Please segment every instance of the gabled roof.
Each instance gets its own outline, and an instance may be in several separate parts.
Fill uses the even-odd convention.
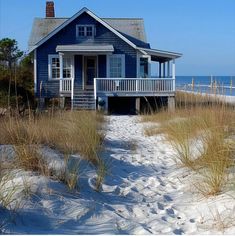
[[[110,25],[115,29],[121,33],[131,36],[143,42],[147,43],[146,32],[145,33],[144,20],[141,18],[102,18],[102,20],[103,20]]]
[[[34,22],[29,41],[29,51],[32,51],[53,36],[83,13],[85,12],[122,39],[132,47],[136,48],[136,44],[132,42],[131,38],[133,38],[147,44],[145,35],[143,19],[137,18],[132,19],[128,18],[121,19],[119,18],[100,18],[88,9],[83,7],[81,10],[70,18],[35,18]]]
[[[28,48],[29,50],[35,46],[38,42],[54,30],[67,20],[69,18],[35,18],[33,24],[30,36],[28,43]]]
[[[138,47],[139,46],[140,46],[147,43],[144,25],[144,20],[141,18],[100,18],[103,20],[115,29],[120,32],[123,36],[128,35],[133,38],[131,41],[136,44],[136,43],[133,39],[136,39],[135,41],[139,40],[140,42],[137,42]],[[36,45],[36,43],[40,41],[43,38],[69,19],[70,18],[35,18],[33,24],[33,25],[28,43],[29,50]]]

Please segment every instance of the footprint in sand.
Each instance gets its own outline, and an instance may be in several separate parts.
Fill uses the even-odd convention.
[[[164,210],[164,205],[163,204],[158,202],[157,205],[159,210]]]
[[[166,211],[167,215],[173,218],[175,218],[175,211],[171,208],[170,208],[166,209]]]
[[[172,202],[174,200],[170,197],[172,196],[167,195],[163,195],[164,201],[168,202]]]
[[[167,185],[162,181],[163,180],[159,177],[157,177],[158,180],[161,186],[163,186],[163,187]]]
[[[181,235],[185,233],[184,232],[183,230],[179,228],[180,229],[175,229],[174,228],[173,233],[177,235]]]
[[[160,150],[160,153],[164,155],[165,154],[166,154],[165,150]]]

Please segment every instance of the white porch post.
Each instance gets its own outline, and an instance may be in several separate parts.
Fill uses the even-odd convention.
[[[163,64],[163,78],[165,78],[165,61]]]
[[[160,61],[159,63],[159,78],[161,78],[161,67],[162,63]]]
[[[148,56],[148,77],[151,78],[151,56]]]
[[[73,106],[74,92],[74,75],[72,79],[71,77],[71,108],[73,111]]]
[[[60,93],[62,90],[62,86],[63,72],[63,54],[61,53],[59,53],[60,68]]]
[[[95,77],[94,80],[94,96],[96,102],[97,96],[97,81]]]
[[[167,64],[167,77],[170,77],[170,61],[168,61]]]
[[[175,61],[173,58],[172,65],[172,72],[173,86],[173,91],[175,91]]]
[[[37,90],[37,49],[35,49],[34,52],[34,91],[36,94]]]

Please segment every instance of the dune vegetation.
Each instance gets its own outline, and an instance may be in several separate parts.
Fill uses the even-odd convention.
[[[14,169],[22,169],[26,171],[32,171],[44,176],[63,181],[70,189],[77,189],[79,166],[81,159],[85,160],[97,169],[97,191],[104,177],[104,173],[100,171],[105,169],[103,160],[99,157],[104,136],[101,131],[101,126],[104,121],[103,116],[99,113],[84,111],[77,111],[71,112],[59,111],[55,113],[43,114],[34,117],[31,113],[27,117],[11,116],[6,116],[0,120],[0,145],[9,145],[12,147],[14,154],[14,158],[1,163],[0,168],[0,180],[4,180],[5,176],[9,176],[9,172]],[[48,166],[47,159],[42,151],[44,146],[57,151],[63,156],[64,162],[64,171],[57,173],[52,168]],[[79,155],[77,162],[73,164],[74,168],[68,169],[66,166],[71,155]]]
[[[199,191],[205,195],[216,195],[220,193],[234,181],[234,175],[233,170],[235,162],[235,107],[227,104],[215,98],[199,95],[187,93],[177,92],[176,97],[176,110],[172,112],[165,110],[152,114],[146,115],[142,117],[142,121],[149,121],[160,124],[156,127],[146,129],[146,135],[153,135],[162,133],[171,144],[176,152],[174,156],[181,166],[189,168],[196,172],[198,178],[196,186]]]

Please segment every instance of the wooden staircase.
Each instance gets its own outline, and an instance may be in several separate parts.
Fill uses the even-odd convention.
[[[96,106],[94,96],[94,91],[92,90],[75,90],[74,93],[73,105],[73,109],[84,110],[95,110]]]

